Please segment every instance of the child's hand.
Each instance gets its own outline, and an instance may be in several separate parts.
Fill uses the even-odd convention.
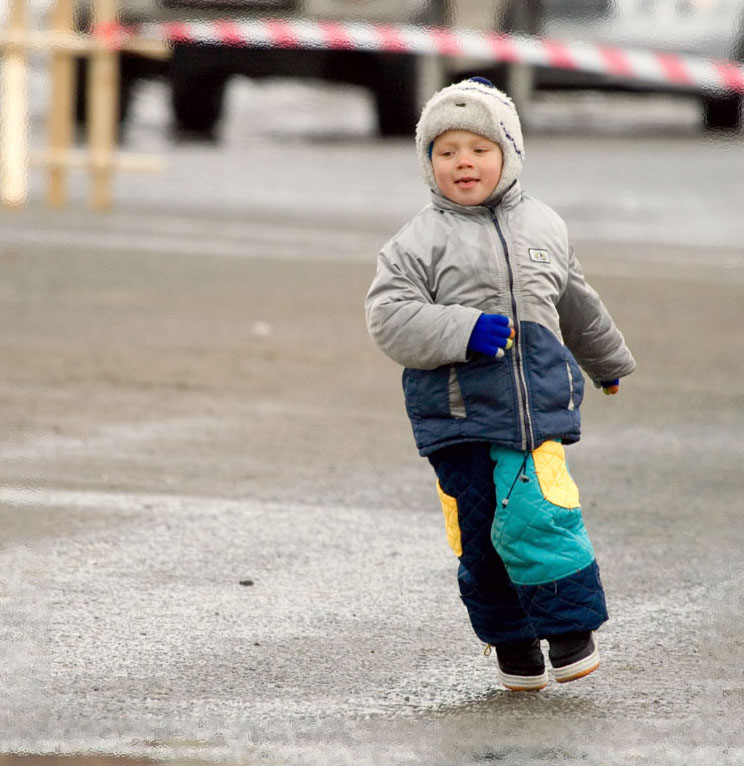
[[[601,381],[600,385],[605,395],[616,395],[619,391],[620,380],[616,378],[616,379],[609,381]]]
[[[499,314],[481,314],[474,326],[468,344],[468,350],[497,358],[503,358],[505,351],[512,347],[515,333],[512,321],[509,317]]]

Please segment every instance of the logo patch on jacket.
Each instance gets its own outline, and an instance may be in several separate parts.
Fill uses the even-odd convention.
[[[531,260],[538,263],[550,263],[551,259],[550,254],[547,250],[541,249],[530,248],[528,252]]]

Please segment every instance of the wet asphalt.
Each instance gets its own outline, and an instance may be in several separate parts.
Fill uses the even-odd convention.
[[[589,390],[584,409],[585,437],[568,454],[607,588],[611,619],[599,634],[603,666],[589,678],[530,696],[506,693],[466,622],[428,465],[416,455],[402,408],[398,371],[367,340],[360,306],[378,248],[425,199],[415,175],[415,159],[405,142],[378,142],[363,132],[364,105],[321,93],[340,114],[355,114],[347,136],[242,134],[235,118],[221,147],[171,147],[162,140],[156,109],[134,124],[132,145],[166,152],[169,165],[162,177],[119,179],[117,209],[102,218],[84,212],[84,182],[76,181],[77,204],[66,213],[50,213],[36,201],[16,215],[1,210],[0,371],[0,748],[0,766],[195,764],[728,764],[744,763],[742,650],[744,509],[744,399],[741,330],[744,313],[744,255],[739,204],[744,156],[742,138],[702,140],[687,110],[684,122],[644,123],[626,110],[615,113],[636,130],[581,129],[572,110],[544,110],[529,142],[525,184],[566,216],[588,276],[606,299],[640,364],[613,400]]]

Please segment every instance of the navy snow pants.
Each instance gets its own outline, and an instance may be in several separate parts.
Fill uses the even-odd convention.
[[[437,476],[446,517],[449,500],[458,538],[449,540],[459,558],[458,581],[460,593],[476,635],[485,643],[497,645],[528,639],[544,638],[569,632],[596,629],[608,618],[596,561],[583,561],[576,570],[549,582],[521,583],[512,581],[505,565],[494,544],[495,519],[498,513],[518,512],[520,486],[506,509],[497,506],[497,493],[494,478],[495,465],[490,444],[472,442],[444,448],[428,456]],[[448,537],[452,528],[451,518],[448,522]]]

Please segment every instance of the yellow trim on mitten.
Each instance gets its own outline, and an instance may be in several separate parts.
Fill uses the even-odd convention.
[[[572,509],[580,507],[579,493],[578,488],[569,473],[566,464],[564,446],[558,441],[547,441],[531,453],[541,490],[546,500],[555,505],[563,508]]]
[[[459,524],[459,518],[456,498],[444,493],[438,480],[437,483],[437,491],[439,495],[445,520],[445,526],[448,544],[458,558],[462,556],[461,531]]]

